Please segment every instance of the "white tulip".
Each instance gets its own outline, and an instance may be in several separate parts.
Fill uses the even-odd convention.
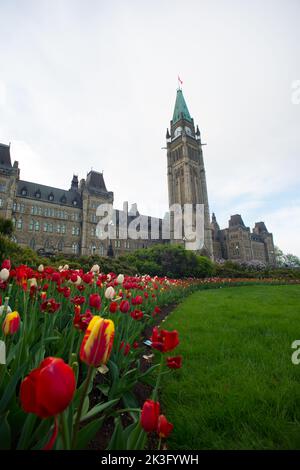
[[[107,276],[107,280],[109,283],[111,279],[111,275],[109,273]]]
[[[69,270],[69,265],[66,264],[63,268],[63,270]]]
[[[111,286],[107,288],[105,292],[105,298],[109,299],[109,300],[113,299],[113,298],[115,295],[115,291],[113,287]]]
[[[96,274],[99,274],[100,270],[100,268],[98,264],[96,264],[92,266],[91,271],[92,272]]]
[[[36,278],[31,278],[30,280],[29,278],[29,283],[30,287],[37,287],[37,282]]]
[[[77,286],[80,285],[82,280],[80,276],[78,276],[77,279],[74,284]]]
[[[40,264],[38,268],[38,270],[41,274],[44,270],[44,268],[43,264]]]
[[[120,274],[118,275],[116,281],[117,279],[118,284],[123,284],[124,280],[124,275],[122,274]]]
[[[7,281],[9,277],[10,273],[8,269],[4,268],[2,270],[1,268],[0,275],[0,280],[5,281]]]

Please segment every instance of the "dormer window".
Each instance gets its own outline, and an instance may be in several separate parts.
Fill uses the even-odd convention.
[[[41,198],[41,193],[39,189],[37,192],[36,190],[35,197],[39,199]]]
[[[63,195],[60,200],[64,205],[66,203],[66,199],[65,195]]]
[[[27,189],[26,188],[22,188],[21,193],[22,196],[27,196]]]
[[[50,201],[53,201],[54,200],[54,196],[53,193],[50,193],[48,197],[49,202]]]
[[[76,206],[77,206],[78,202],[77,204],[77,200],[73,200],[73,205]]]

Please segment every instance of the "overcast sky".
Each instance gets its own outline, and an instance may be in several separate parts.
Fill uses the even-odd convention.
[[[68,189],[74,172],[82,179],[91,168],[104,172],[107,189],[114,191],[116,208],[121,208],[123,201],[136,202],[141,213],[163,217],[168,205],[166,167],[165,136],[174,108],[178,73],[183,81],[183,92],[190,112],[201,131],[203,140],[207,145],[204,150],[210,210],[215,212],[221,227],[226,227],[231,214],[241,213],[246,225],[253,228],[255,221],[264,220],[269,230],[273,232],[275,244],[285,251],[300,255],[300,193],[299,189],[300,121],[300,104],[293,103],[292,92],[300,77],[300,0],[294,0],[126,0],[0,0],[0,143],[12,143],[12,158],[19,161],[21,178]]]

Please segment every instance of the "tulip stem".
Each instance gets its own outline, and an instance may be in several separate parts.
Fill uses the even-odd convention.
[[[80,422],[83,406],[84,400],[86,396],[91,379],[93,374],[94,368],[91,364],[88,369],[87,377],[86,378],[84,388],[83,388],[76,416],[76,420],[74,425],[74,429],[72,443],[72,449],[74,449],[76,445],[77,441],[77,438]]]
[[[161,448],[161,445],[162,439],[160,436],[158,446],[158,450],[162,449]]]
[[[164,361],[164,357],[162,353],[161,354],[161,358],[160,365],[158,373],[158,375],[155,388],[152,395],[154,402],[157,399],[158,391],[160,384],[162,373]]]
[[[70,437],[68,428],[66,420],[66,411],[64,411],[61,415],[61,419],[62,437],[65,451],[70,449]]]

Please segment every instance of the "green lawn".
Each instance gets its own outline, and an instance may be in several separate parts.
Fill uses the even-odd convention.
[[[168,418],[174,425],[174,431],[168,440],[169,448],[175,449],[300,449],[300,365],[293,365],[291,361],[292,350],[291,345],[293,341],[300,338],[300,286],[246,286],[196,292],[179,305],[163,325],[164,329],[178,329],[181,343],[174,352],[183,355],[183,367],[164,380],[161,393],[161,401]]]

